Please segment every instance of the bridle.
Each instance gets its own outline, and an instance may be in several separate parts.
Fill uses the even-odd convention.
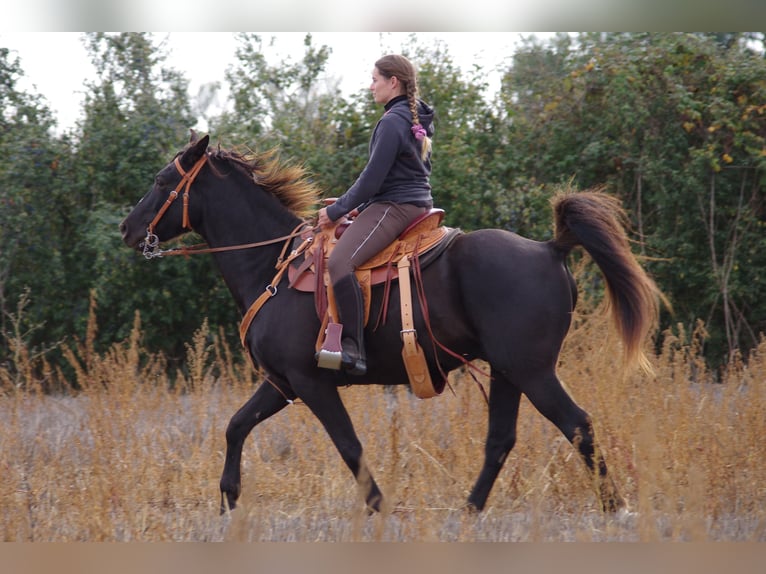
[[[189,171],[184,171],[177,156],[174,160],[174,165],[182,178],[173,190],[171,190],[165,202],[147,227],[147,233],[143,247],[143,254],[146,259],[151,259],[168,255],[186,255],[198,253],[207,253],[227,251],[258,247],[288,241],[305,233],[306,228],[312,225],[307,222],[302,222],[291,234],[260,242],[211,248],[203,244],[199,244],[166,250],[159,249],[159,240],[154,231],[155,227],[178,196],[183,187],[183,208],[182,225],[184,229],[193,230],[189,217],[189,194],[191,186],[198,174],[209,158],[209,154],[205,153],[197,161]]]
[[[182,224],[184,229],[192,229],[189,220],[188,210],[189,202],[189,193],[191,185],[197,175],[208,159],[208,154],[203,154],[188,172],[183,169],[177,156],[174,160],[174,164],[181,177],[175,189],[170,192],[165,202],[147,227],[147,235],[144,242],[143,254],[145,258],[150,259],[155,257],[162,256],[163,252],[157,249],[160,241],[154,231],[155,227],[162,217],[179,195],[180,190],[184,187],[183,217]]]

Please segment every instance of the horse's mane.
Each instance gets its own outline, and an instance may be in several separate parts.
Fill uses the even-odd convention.
[[[321,193],[317,185],[312,181],[306,168],[301,165],[282,161],[278,150],[274,149],[265,152],[257,153],[250,150],[241,151],[234,149],[227,150],[219,148],[211,151],[212,158],[228,161],[240,167],[250,174],[258,185],[276,197],[287,209],[300,218],[309,218],[315,214]]]

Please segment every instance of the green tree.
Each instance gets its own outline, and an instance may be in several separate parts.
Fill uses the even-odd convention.
[[[328,195],[336,195],[351,184],[364,165],[367,149],[367,137],[373,121],[363,98],[357,97],[347,101],[341,95],[337,80],[326,76],[326,64],[332,50],[326,46],[315,46],[311,33],[304,37],[304,54],[300,60],[282,58],[274,62],[271,50],[279,47],[273,37],[266,45],[261,35],[241,33],[238,37],[237,63],[225,72],[232,99],[232,110],[223,114],[211,123],[213,132],[217,133],[225,145],[239,146],[244,143],[258,151],[277,148],[284,159],[303,164],[316,178]]]
[[[87,34],[87,45],[96,73],[95,81],[89,82],[74,160],[77,202],[72,207],[71,220],[78,223],[76,244],[79,248],[70,254],[68,263],[74,292],[70,301],[76,308],[75,333],[84,333],[90,294],[94,292],[98,305],[99,344],[106,345],[124,339],[131,329],[135,310],[141,312],[146,331],[146,346],[166,352],[171,360],[184,356],[184,344],[206,316],[212,325],[229,324],[237,318],[229,297],[223,297],[223,285],[210,257],[173,258],[150,264],[124,247],[117,230],[118,223],[131,207],[148,189],[156,172],[163,166],[188,142],[190,126],[194,125],[187,93],[188,81],[176,71],[164,67],[165,55],[147,33]]]
[[[488,166],[497,150],[496,134],[498,127],[497,119],[485,97],[487,85],[479,66],[469,71],[468,75],[455,64],[447,46],[442,42],[435,42],[430,46],[419,45],[414,35],[403,51],[418,68],[420,96],[435,108],[432,161],[434,166],[431,179],[435,203],[446,210],[447,223],[467,229],[496,225],[494,217],[498,190]]]
[[[585,34],[557,36],[545,42],[529,38],[511,59],[498,95],[487,94],[486,69],[459,70],[444,43],[422,45],[414,35],[398,49],[419,67],[421,96],[436,108],[432,182],[436,204],[447,209],[448,224],[464,228],[503,227],[541,240],[550,236],[549,197],[558,186],[569,182],[581,189],[604,184],[627,205],[645,263],[674,304],[675,316],[664,315],[662,327],[704,319],[709,332],[707,357],[719,365],[729,354],[749,349],[766,329],[766,301],[762,298],[766,255],[764,171],[766,157],[766,67],[761,34]],[[236,311],[210,257],[172,258],[150,263],[123,247],[116,229],[119,220],[151,184],[152,177],[188,140],[188,129],[197,123],[187,96],[188,81],[166,65],[163,49],[149,34],[95,34],[83,35],[96,73],[88,84],[82,119],[70,133],[53,137],[54,120],[39,96],[18,90],[21,63],[0,48],[0,148],[6,160],[0,167],[0,301],[4,332],[20,300],[26,302],[27,325],[45,328],[27,331],[31,345],[41,348],[67,337],[84,335],[91,293],[98,301],[99,346],[126,338],[136,310],[142,311],[146,345],[181,361],[185,343],[206,316],[212,332],[222,325],[236,346]],[[331,48],[317,45],[306,35],[301,59],[271,61],[271,47],[256,34],[242,34],[235,64],[226,72],[232,96],[232,110],[207,121],[223,146],[247,145],[257,151],[278,147],[284,159],[304,163],[328,195],[338,195],[351,185],[367,161],[369,136],[381,112],[365,89],[345,98],[325,71]]]
[[[581,189],[604,183],[627,204],[633,218],[642,253],[655,259],[646,263],[672,301],[677,315],[663,318],[666,327],[680,320],[691,328],[698,317],[706,320],[710,336],[708,355],[718,363],[731,352],[751,348],[766,325],[766,310],[758,287],[764,265],[763,213],[764,209],[763,171],[766,118],[762,113],[766,68],[762,53],[752,50],[754,36],[743,36],[721,42],[720,38],[703,34],[581,34],[574,38],[559,37],[550,44],[529,46],[518,52],[506,77],[505,105],[512,120],[510,146],[522,151],[519,164],[539,182],[572,181]]]
[[[62,184],[62,159],[66,154],[66,145],[51,136],[55,121],[40,96],[20,91],[17,84],[23,73],[20,61],[5,48],[0,48],[0,153],[4,159],[0,166],[0,363],[8,359],[7,336],[11,330],[11,314],[16,315],[17,325],[24,334],[25,342],[33,348],[45,347],[42,340],[55,324],[57,301],[66,287],[64,252],[67,247],[64,241],[66,221],[60,216],[59,207],[66,199],[66,186]],[[25,302],[23,318],[18,316],[17,308],[22,298]]]

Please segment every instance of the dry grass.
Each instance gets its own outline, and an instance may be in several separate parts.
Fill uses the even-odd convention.
[[[140,348],[140,323],[129,340],[101,356],[92,350],[92,337],[67,354],[77,369],[78,391],[43,393],[38,382],[0,370],[0,471],[4,480],[0,495],[0,539],[9,541],[763,541],[766,536],[766,339],[745,363],[735,360],[716,384],[699,357],[699,333],[667,335],[663,351],[652,360],[657,376],[620,375],[619,352],[598,315],[579,314],[561,359],[560,374],[579,403],[592,415],[605,457],[634,514],[618,517],[601,513],[584,467],[567,441],[525,401],[520,414],[519,440],[480,515],[461,508],[481,466],[487,409],[480,391],[470,377],[454,374],[453,391],[423,402],[401,389],[347,387],[341,392],[364,444],[367,461],[394,509],[390,514],[367,516],[349,473],[325,433],[306,407],[297,403],[257,428],[247,441],[244,452],[242,505],[228,516],[219,516],[218,482],[223,463],[225,427],[231,414],[250,396],[257,378],[248,365],[237,367],[230,351],[203,326],[189,345],[190,373],[173,385],[165,376],[163,362]]]

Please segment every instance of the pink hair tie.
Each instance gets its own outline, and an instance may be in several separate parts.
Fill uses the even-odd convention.
[[[411,127],[412,135],[419,141],[423,140],[426,135],[426,131],[421,124],[416,124]]]

